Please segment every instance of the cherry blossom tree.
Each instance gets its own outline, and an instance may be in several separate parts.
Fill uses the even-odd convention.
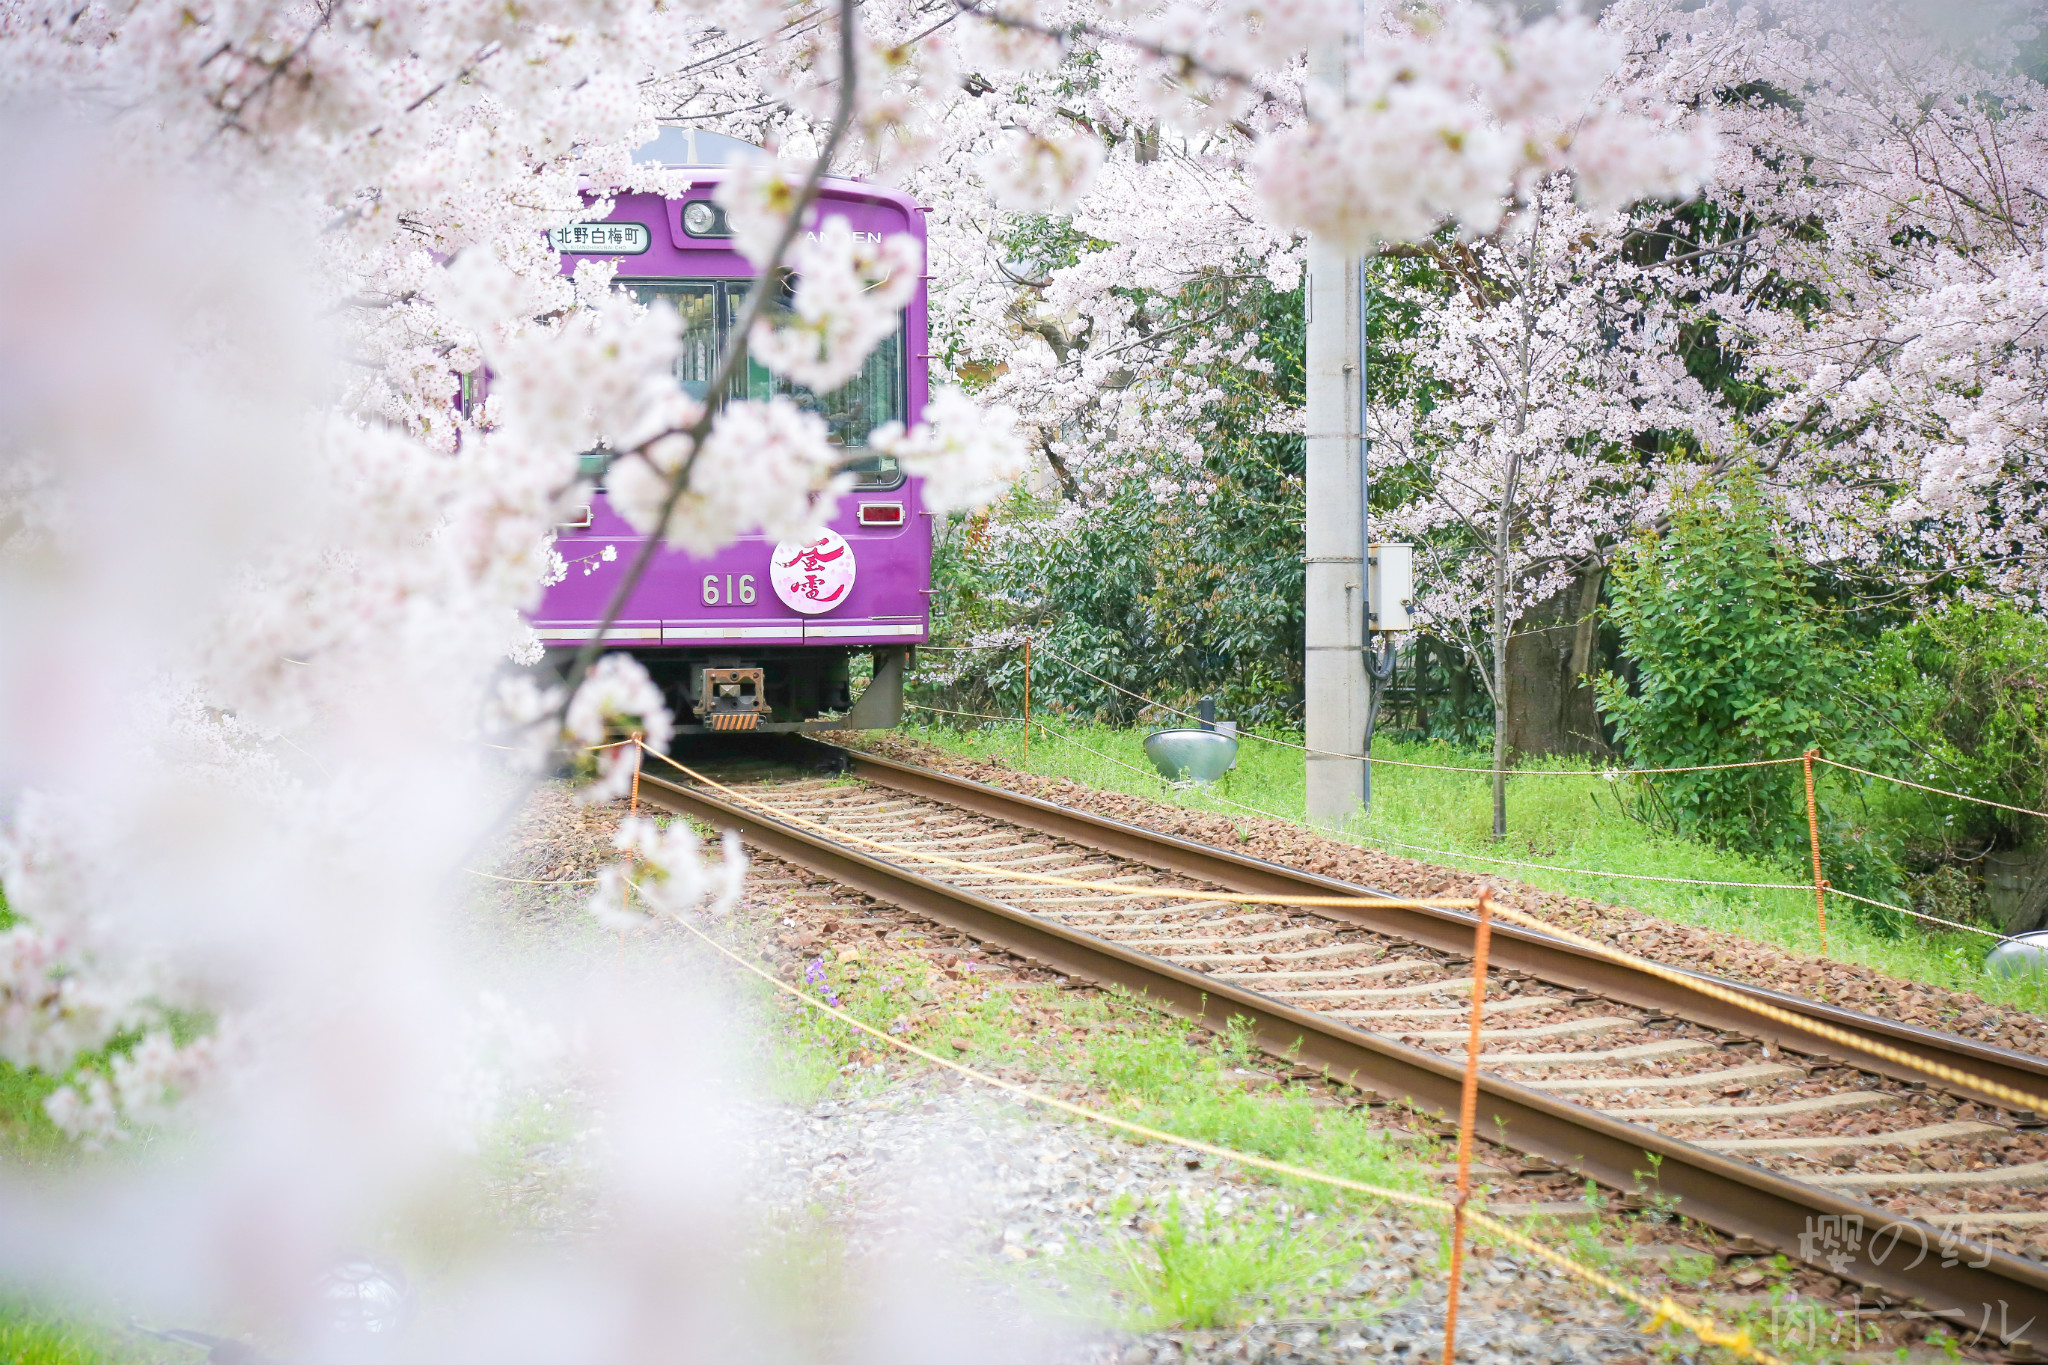
[[[1816,561],[1885,593],[1900,586],[1991,594],[2043,606],[2047,428],[2044,424],[2044,206],[2037,189],[2048,169],[2048,88],[2024,62],[2039,21],[2025,6],[1993,4],[1952,12],[1895,2],[1866,5],[1804,0],[1761,11],[1633,0],[1608,12],[1615,29],[1631,36],[1631,70],[1677,105],[1713,106],[1725,134],[1707,213],[1671,244],[1700,327],[1711,333],[1742,388],[1728,407],[1735,431],[1716,463],[1754,460]]]
[[[1375,449],[1420,495],[1385,518],[1392,533],[1421,545],[1428,570],[1418,605],[1424,621],[1479,660],[1494,706],[1494,828],[1504,836],[1510,710],[1508,646],[1516,622],[1528,605],[1552,598],[1636,531],[1654,523],[1701,450],[1715,445],[1712,405],[1677,353],[1678,316],[1662,278],[1629,260],[1630,224],[1623,214],[1592,215],[1573,205],[1567,186],[1553,182],[1503,231],[1473,244],[1435,241],[1401,265],[1383,305],[1415,316],[1413,329],[1386,345],[1389,375],[1368,415]]]
[[[507,1265],[441,1327],[475,1346],[503,1338],[499,1309],[575,1303],[552,1359],[620,1359],[729,1312],[701,1255],[706,1192],[692,1172],[723,1169],[686,1060],[657,1045],[696,1026],[661,993],[554,980],[560,1029],[477,993],[447,930],[465,865],[505,806],[500,744],[529,766],[640,730],[658,746],[670,721],[638,663],[589,651],[558,681],[508,669],[538,652],[520,615],[562,571],[549,531],[583,493],[576,452],[603,445],[615,504],[645,534],[613,611],[660,543],[702,549],[823,517],[842,474],[820,425],[781,402],[698,406],[671,383],[677,320],[625,298],[600,264],[562,275],[547,230],[609,215],[618,193],[671,191],[672,174],[631,159],[664,115],[714,123],[774,145],[720,188],[738,243],[760,270],[802,269],[794,310],[777,324],[751,293],[739,333],[788,375],[826,382],[874,344],[918,264],[908,244],[804,232],[825,173],[891,175],[937,201],[934,265],[972,295],[998,213],[1072,209],[1161,283],[1246,263],[1281,284],[1304,229],[1363,245],[1465,219],[1478,230],[1559,171],[1596,205],[1690,185],[1708,144],[1610,73],[1622,55],[1600,28],[1564,17],[1517,28],[1488,8],[1325,5],[1166,3],[1152,9],[580,0],[82,5],[23,0],[0,9],[1,173],[38,212],[11,220],[0,272],[0,689],[20,723],[0,729],[1,1060],[63,1079],[49,1112],[84,1142],[114,1144],[176,1119],[190,1142],[130,1178],[90,1165],[49,1189],[0,1183],[0,1263],[11,1274],[119,1287],[148,1301],[285,1316],[321,1258],[432,1201],[442,1170],[516,1080],[575,1051],[607,1121],[608,1225],[587,1275],[537,1285]],[[1068,384],[1052,336],[1089,329],[1088,383],[1109,392],[1155,319],[1114,294],[1112,256],[1023,311],[1047,350],[982,398],[944,394],[921,426],[885,438],[937,501],[974,505],[1018,474],[1025,449],[1004,416]],[[707,914],[732,895],[738,849],[707,868],[693,840],[636,825],[620,831],[655,913]],[[1178,258],[1086,195],[1122,179],[1132,196],[1189,195],[1196,221]],[[1164,434],[1192,401],[1153,376],[1126,429]],[[1340,44],[1348,56],[1340,89],[1308,90],[1300,54]],[[645,1265],[698,1266],[702,1291],[678,1298],[640,1272]],[[1007,358],[1015,339],[958,322],[963,356]],[[630,774],[630,751],[607,749],[590,774],[600,796]],[[480,410],[455,404],[456,377],[488,367],[494,384]],[[617,874],[606,874],[592,909],[607,924],[629,912]],[[1031,442],[1076,438],[1051,408],[1024,417]]]

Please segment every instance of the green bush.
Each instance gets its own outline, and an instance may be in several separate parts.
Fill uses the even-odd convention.
[[[1887,635],[1873,652],[1867,686],[1895,699],[1891,720],[1909,751],[1905,772],[1923,783],[1979,798],[1972,802],[1902,789],[1891,800],[1899,821],[1908,830],[1917,865],[1931,868],[1915,885],[1916,898],[1928,912],[1966,921],[1991,908],[2008,933],[2037,928],[2048,915],[2048,842],[2041,818],[1982,804],[1987,801],[2037,810],[2048,809],[2048,624],[2006,605],[1954,604],[1939,614],[1922,617]],[[2019,902],[1996,907],[1980,896],[1976,880],[1991,849],[2023,850]]]
[[[1743,470],[1719,486],[1701,485],[1679,496],[1663,537],[1645,536],[1622,554],[1614,565],[1607,612],[1634,667],[1633,687],[1609,672],[1596,681],[1598,700],[1634,766],[1652,768],[1741,763],[1788,757],[1816,748],[1841,761],[1882,769],[1904,746],[1886,731],[1875,741],[1868,705],[1850,695],[1858,669],[1843,634],[1815,595],[1811,571],[1782,547],[1751,473]],[[1808,848],[1802,773],[1797,764],[1671,774],[1642,780],[1632,811],[1657,826],[1745,852],[1797,859]],[[1837,885],[1870,896],[1895,896],[1900,878],[1892,831],[1830,809],[1822,834],[1828,876]]]
[[[1991,606],[1957,603],[1941,614],[1923,617],[1883,638],[1869,672],[1869,687],[1898,699],[1898,732],[1909,748],[1913,775],[1922,782],[1986,800],[2035,809],[2048,809],[2048,624],[2005,604]],[[2013,844],[2037,841],[2043,821],[1973,803],[1929,797],[1957,838]]]

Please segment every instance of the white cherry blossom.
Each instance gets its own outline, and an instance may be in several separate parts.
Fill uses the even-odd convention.
[[[908,472],[923,479],[920,495],[925,505],[940,513],[982,507],[1026,473],[1029,454],[1015,428],[1016,415],[1001,405],[981,407],[955,387],[937,390],[926,407],[923,420],[907,431],[898,423],[885,424],[869,437],[873,448],[898,458]]]
[[[887,234],[878,242],[856,236],[843,215],[827,216],[819,230],[800,244],[790,260],[798,278],[791,309],[785,317],[757,321],[749,337],[753,359],[815,391],[830,392],[857,374],[870,350],[897,329],[900,311],[915,294],[924,259],[916,238],[906,233]]]

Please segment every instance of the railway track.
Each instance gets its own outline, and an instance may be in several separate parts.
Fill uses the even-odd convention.
[[[1731,982],[1717,984],[1796,1015],[1784,1024],[1535,932],[1496,923],[1482,1033],[1481,1126],[1489,1140],[1521,1154],[1519,1173],[1589,1179],[1877,1292],[2027,1351],[2048,1342],[2048,1266],[2014,1253],[2035,1227],[2048,1227],[2048,1205],[2028,1210],[2048,1185],[2048,1121],[1965,1086],[1930,1086],[1916,1070],[1806,1030],[1820,1024],[2022,1091],[2048,1096],[2048,1060]],[[855,783],[720,764],[719,787],[644,770],[640,798],[741,834],[761,850],[1074,978],[1129,989],[1212,1027],[1245,1018],[1261,1048],[1356,1088],[1442,1115],[1456,1114],[1469,1003],[1474,916],[1442,908],[1306,908],[1197,899],[1187,893],[1317,897],[1379,893],[943,774],[822,744],[776,745],[783,759],[840,764]],[[1112,884],[1116,890],[1067,888],[1031,875]],[[911,852],[935,855],[985,871],[920,861]]]

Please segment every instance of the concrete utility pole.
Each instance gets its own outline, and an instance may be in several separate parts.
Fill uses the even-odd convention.
[[[1307,755],[1306,812],[1313,823],[1336,824],[1361,808],[1365,779],[1363,744],[1369,698],[1365,661],[1364,544],[1359,355],[1362,325],[1359,261],[1334,244],[1311,239],[1308,250],[1306,368],[1306,606],[1305,713],[1307,746],[1324,752]],[[1337,53],[1311,56],[1311,78],[1337,79]]]

